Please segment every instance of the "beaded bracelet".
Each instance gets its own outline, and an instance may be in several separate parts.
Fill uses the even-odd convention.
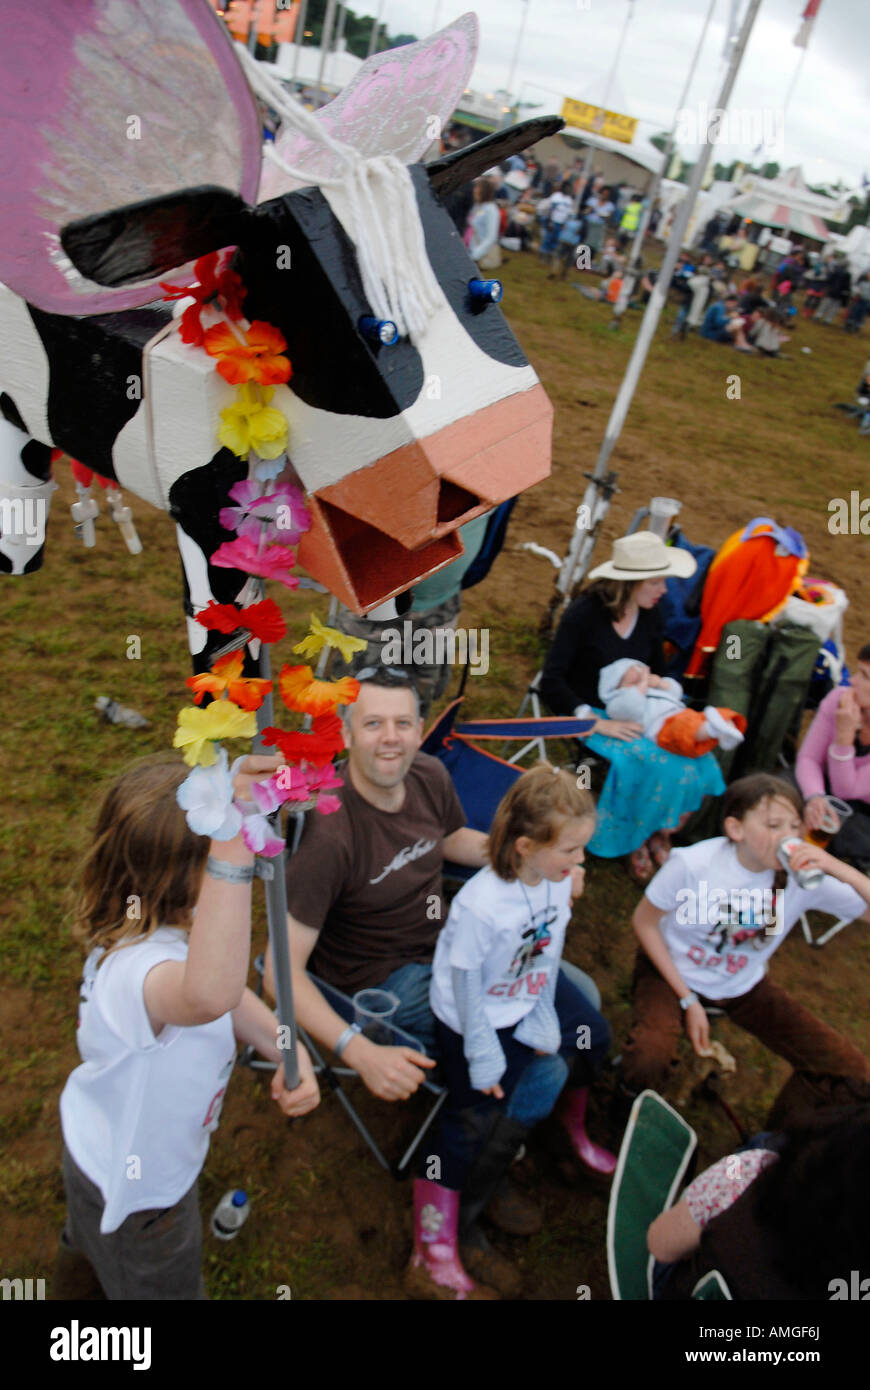
[[[831,744],[828,749],[828,755],[835,760],[840,761],[847,761],[855,757],[855,752],[854,748],[849,749],[846,753],[838,753],[834,751],[835,745]]]

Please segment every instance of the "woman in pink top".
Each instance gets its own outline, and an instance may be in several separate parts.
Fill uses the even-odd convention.
[[[852,806],[853,814],[840,828],[828,848],[835,856],[856,862],[860,868],[870,861],[870,643],[860,649],[851,685],[836,688],[822,700],[798,754],[795,772],[800,789],[806,801],[805,820],[810,829],[820,828],[828,809],[825,798],[828,792]]]

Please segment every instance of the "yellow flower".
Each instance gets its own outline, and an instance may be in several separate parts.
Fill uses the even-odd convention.
[[[240,457],[245,457],[252,448],[262,459],[276,459],[287,447],[288,423],[282,412],[267,405],[274,393],[273,387],[257,387],[251,383],[238,387],[236,403],[221,411],[222,422],[218,432],[219,441]]]
[[[335,629],[322,624],[315,615],[311,615],[311,625],[305,638],[293,647],[293,651],[307,657],[317,656],[325,645],[338,649],[345,662],[349,663],[354,652],[364,650],[367,644],[365,640],[346,635]]]
[[[228,700],[215,700],[206,708],[186,707],[179,712],[178,723],[172,747],[184,749],[184,761],[192,767],[198,764],[207,767],[213,765],[216,760],[216,753],[213,741],[225,738],[254,738],[257,729],[256,714],[244,711]]]

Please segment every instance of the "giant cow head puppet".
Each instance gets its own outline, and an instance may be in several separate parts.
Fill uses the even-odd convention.
[[[552,407],[496,303],[472,296],[469,284],[479,275],[438,196],[562,125],[556,118],[526,122],[426,166],[419,161],[457,104],[474,64],[477,18],[467,14],[427,40],[372,57],[345,91],[314,117],[322,129],[283,129],[272,161],[261,171],[261,118],[235,49],[206,0],[64,0],[64,5],[34,10],[26,25],[4,23],[0,119],[0,469],[9,496],[48,486],[51,445],[175,516],[192,613],[213,598],[232,602],[247,576],[210,566],[207,558],[227,536],[217,520],[229,488],[247,474],[247,466],[216,441],[215,423],[233,392],[196,350],[181,342],[159,281],[186,283],[183,271],[195,257],[232,245],[245,287],[244,316],[276,324],[286,338],[294,376],[275,396],[290,424],[289,465],[307,494],[314,521],[299,550],[299,564],[357,612],[365,612],[461,554],[456,527],[548,475]],[[388,346],[360,328],[379,315],[370,299],[335,142],[366,160],[391,154],[410,170],[414,225],[433,291],[425,319]],[[39,555],[26,560],[0,541],[0,570],[35,569]],[[208,663],[206,632],[188,624],[198,667]]]

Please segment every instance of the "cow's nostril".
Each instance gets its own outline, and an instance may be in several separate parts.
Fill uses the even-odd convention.
[[[392,346],[398,341],[399,335],[396,324],[389,320],[382,320],[370,315],[364,315],[359,320],[358,327],[361,334],[371,341],[383,346]]]
[[[499,302],[503,295],[503,285],[501,281],[493,279],[472,278],[468,284],[469,294],[473,305],[482,306],[492,302]]]

